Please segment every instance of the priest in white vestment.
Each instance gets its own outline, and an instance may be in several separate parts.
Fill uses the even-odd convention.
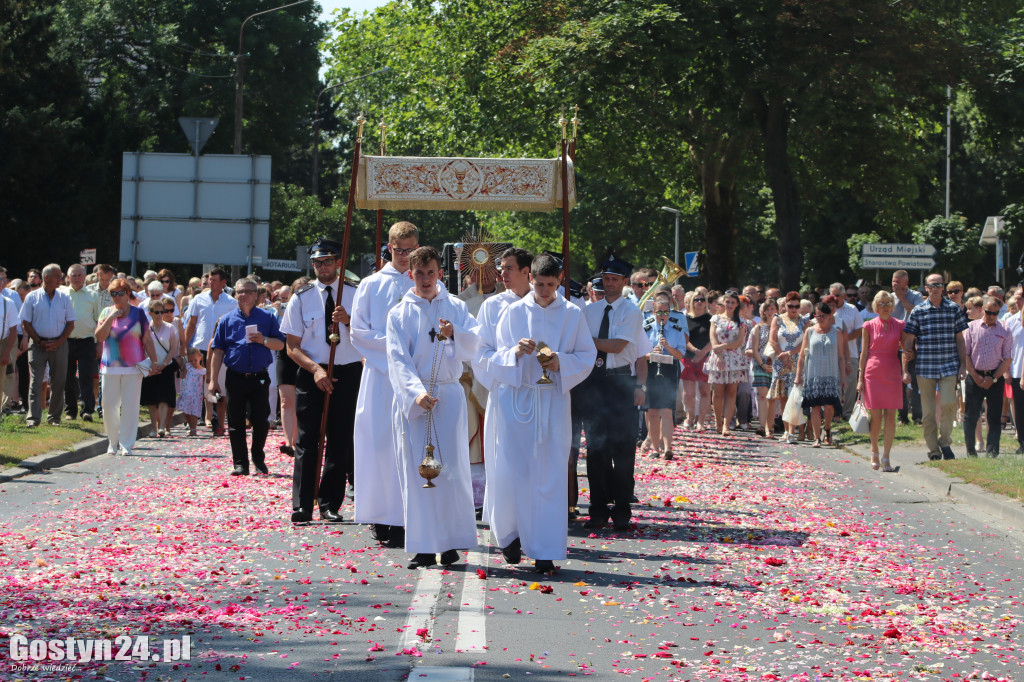
[[[370,524],[375,540],[393,547],[404,547],[404,507],[397,467],[391,421],[394,393],[388,371],[387,351],[385,338],[388,312],[411,290],[413,283],[408,271],[409,255],[418,245],[418,230],[412,223],[403,221],[394,224],[389,231],[388,246],[392,260],[379,271],[362,280],[356,292],[351,312],[350,335],[352,344],[365,359],[357,402],[354,429],[354,473],[360,492],[355,501],[354,519],[356,523]]]
[[[441,564],[449,565],[459,560],[459,549],[477,546],[477,537],[469,463],[466,401],[459,381],[463,368],[462,363],[473,358],[477,350],[479,325],[462,302],[452,296],[437,282],[440,271],[440,256],[434,248],[422,247],[410,254],[410,266],[415,286],[388,315],[386,339],[390,378],[395,393],[392,414],[398,474],[404,501],[405,549],[415,555],[409,568],[425,567],[437,563],[435,555],[439,552]],[[435,447],[434,458],[441,460],[443,466],[432,488],[424,488],[418,468],[425,455],[428,441]],[[434,421],[428,437],[429,416]]]
[[[570,390],[589,376],[598,353],[581,310],[557,294],[561,264],[549,255],[535,257],[530,274],[534,291],[512,305],[501,316],[496,337],[497,352],[489,370],[495,381],[490,397],[489,415],[493,422],[495,444],[493,475],[488,477],[488,521],[496,543],[509,563],[518,563],[523,552],[535,560],[537,570],[550,575],[556,569],[552,561],[566,558],[567,546],[568,455],[571,442]],[[555,355],[545,363],[550,384],[538,383],[544,371],[536,352],[543,341]]]

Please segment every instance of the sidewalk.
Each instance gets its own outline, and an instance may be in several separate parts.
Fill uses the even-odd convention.
[[[24,459],[19,465],[0,471],[0,483],[4,483],[30,474],[79,462],[104,454],[107,450],[108,440],[104,436],[79,442],[66,449],[53,451]],[[151,437],[152,426],[148,423],[139,425],[137,436],[138,440]],[[172,417],[171,425],[178,425],[185,422],[185,415],[177,411]]]
[[[892,465],[898,469],[896,473],[877,472],[880,477],[898,477],[913,485],[926,488],[937,494],[943,495],[1007,522],[1020,529],[1024,529],[1024,504],[1010,498],[949,476],[935,469],[923,465],[927,460],[925,449],[921,447],[894,446],[891,451],[890,458]],[[839,443],[841,448],[865,460],[867,469],[871,457],[870,444]],[[964,456],[962,448],[957,457]]]

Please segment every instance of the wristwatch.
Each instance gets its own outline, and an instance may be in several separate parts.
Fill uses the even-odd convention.
[[[637,384],[635,388],[640,390],[646,393],[647,391],[647,385],[645,384]]]

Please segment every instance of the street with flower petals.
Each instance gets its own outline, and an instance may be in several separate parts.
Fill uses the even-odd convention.
[[[843,450],[781,446],[743,433],[728,439],[677,431],[673,462],[638,456],[633,530],[588,532],[579,521],[570,524],[569,557],[552,578],[532,572],[532,562],[507,567],[481,524],[481,543],[450,568],[408,570],[406,553],[377,546],[366,527],[350,524],[290,524],[291,460],[276,453],[278,432],[268,442],[270,476],[232,477],[228,442],[223,438],[187,438],[179,426],[170,440],[140,440],[133,457],[105,456],[2,484],[0,620],[6,644],[0,650],[0,679],[198,680],[381,679],[540,679],[621,674],[650,680],[1024,680],[1021,652],[1022,534],[889,474],[881,475]],[[6,642],[14,634],[45,640],[149,635],[156,640],[192,636],[188,661],[79,662],[69,672],[15,665]]]

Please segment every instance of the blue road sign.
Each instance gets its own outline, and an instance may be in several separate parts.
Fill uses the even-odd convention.
[[[697,257],[699,252],[686,252],[684,255],[684,262],[687,277],[695,277],[699,275]]]

